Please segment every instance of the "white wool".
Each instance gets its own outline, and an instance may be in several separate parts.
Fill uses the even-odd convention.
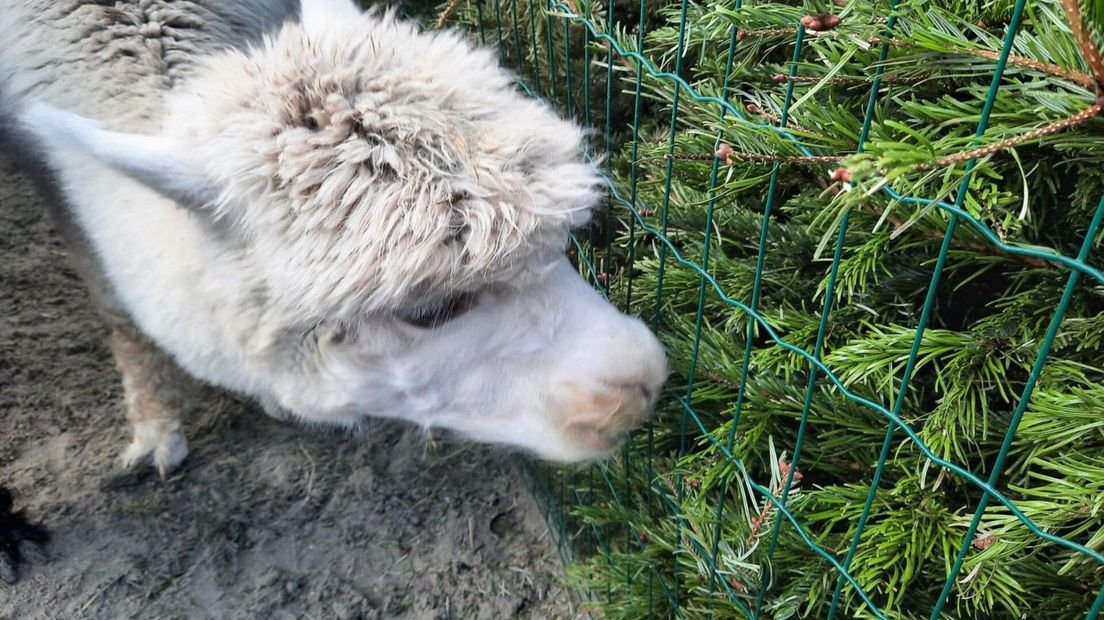
[[[599,176],[581,157],[583,133],[548,108],[519,94],[492,55],[452,33],[426,34],[387,15],[361,15],[348,0],[308,0],[301,13],[279,0],[134,0],[109,6],[16,0],[0,5],[0,115],[15,116],[56,176],[73,216],[91,244],[118,300],[140,329],[198,378],[260,398],[268,407],[311,420],[352,425],[367,415],[397,417],[456,430],[480,440],[518,445],[552,458],[577,459],[607,451],[651,407],[666,372],[662,348],[640,322],[622,315],[587,286],[562,257],[569,227],[583,225],[598,197]],[[471,293],[476,303],[469,312],[433,330],[409,325],[399,318],[460,294]]]

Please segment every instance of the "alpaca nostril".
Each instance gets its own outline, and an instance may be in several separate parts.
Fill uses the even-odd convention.
[[[617,390],[627,394],[635,394],[639,396],[649,403],[653,400],[656,395],[656,390],[653,390],[649,385],[642,383],[623,383],[612,386]]]

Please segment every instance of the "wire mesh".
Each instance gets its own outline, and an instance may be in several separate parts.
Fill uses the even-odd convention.
[[[814,91],[794,97],[814,54],[807,39],[817,34],[801,21],[808,9],[783,3],[755,3],[792,19],[792,27],[769,30],[790,55],[785,74],[774,80],[782,93],[773,114],[752,118],[748,104],[732,100],[749,86],[732,83],[736,51],[745,41],[742,0],[734,0],[726,17],[732,24],[723,40],[695,39],[689,0],[662,5],[671,17],[673,45],[660,60],[645,54],[651,8],[646,1],[603,4],[568,0],[474,0],[458,17],[478,40],[497,49],[503,63],[516,72],[519,87],[594,130],[594,157],[608,179],[608,198],[590,229],[574,237],[570,251],[586,278],[623,308],[640,316],[663,335],[669,314],[685,310],[693,316],[688,329],[664,334],[681,371],[667,389],[663,412],[607,463],[578,470],[533,468],[565,559],[597,558],[616,579],[604,579],[605,588],[585,595],[626,617],[787,617],[818,596],[824,617],[949,617],[968,555],[983,551],[978,530],[992,503],[1049,548],[1061,548],[1095,566],[1096,582],[1083,588],[1084,618],[1096,619],[1104,605],[1100,579],[1104,562],[1097,538],[1056,533],[1031,517],[1004,491],[1007,459],[1081,278],[1104,284],[1104,274],[1087,262],[1104,218],[1104,198],[1095,206],[1075,256],[1009,241],[969,207],[977,166],[989,153],[954,160],[953,200],[916,196],[890,179],[871,188],[894,204],[946,214],[937,252],[930,259],[926,286],[895,376],[887,406],[826,363],[825,347],[841,297],[839,278],[848,250],[853,204],[841,209],[824,236],[831,250],[811,331],[795,343],[761,307],[770,253],[783,247],[773,237],[782,205],[794,195],[779,182],[788,157],[830,162],[838,155],[863,154],[875,126],[886,121],[896,85],[886,81],[891,49],[900,21],[911,17],[895,0],[884,4],[880,36],[862,49],[857,38],[841,42],[871,54],[859,127],[847,153],[828,151],[792,122],[791,111],[830,81],[843,64],[816,75]],[[928,443],[916,421],[903,416],[917,375],[931,359],[924,349],[961,224],[995,250],[1069,271],[1007,417],[998,451],[965,467]],[[904,442],[914,447],[925,462],[967,482],[977,491],[969,518],[955,521],[952,534],[958,542],[940,554],[948,560],[930,609],[893,612],[891,587],[857,576],[855,561],[880,495],[885,469]],[[802,461],[818,400],[831,393],[880,419],[881,446],[860,490],[861,510],[848,509],[843,534],[811,530],[794,512],[792,501],[801,477],[813,473],[817,464]],[[715,244],[726,232],[717,222],[718,210],[729,206],[730,125],[753,129],[778,140],[785,153],[765,153],[769,169],[752,180],[763,190],[750,282],[721,281],[713,268]],[[754,356],[768,349],[799,358],[805,366],[787,457],[776,452],[772,440],[742,426],[753,387]],[[974,106],[972,150],[993,142],[987,133],[1020,35],[1028,0],[1010,1],[999,44],[986,59],[991,79]],[[681,200],[678,163],[689,135],[713,145],[701,159],[709,172],[689,182],[700,190],[701,232],[691,253],[685,237],[671,231],[672,201]],[[798,543],[828,567],[803,601],[780,601],[771,595],[788,576],[778,557]],[[704,383],[703,348],[734,354],[732,386],[726,394],[727,421],[705,420],[700,409],[718,398]],[[688,80],[683,62],[698,46],[725,45],[723,77],[714,83]],[[663,135],[644,135],[644,117],[659,99],[668,113]],[[706,330],[723,312],[729,309],[728,332],[740,336],[719,344],[707,339]],[[663,157],[662,179],[650,178],[641,163],[647,154]],[[694,308],[672,308],[674,287],[693,290]],[[714,457],[712,470],[700,472],[689,456],[707,451]],[[645,201],[642,180],[658,188],[658,202]],[[646,261],[652,287],[640,289],[641,261]],[[674,525],[674,539],[659,536],[660,524]],[[716,116],[710,126],[699,124],[706,107]],[[755,536],[766,542],[742,550],[740,544]],[[699,108],[690,121],[684,116],[688,101]],[[749,467],[746,453],[768,454]]]

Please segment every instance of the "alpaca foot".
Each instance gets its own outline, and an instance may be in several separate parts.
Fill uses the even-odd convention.
[[[133,422],[134,439],[119,458],[124,467],[130,468],[147,457],[151,457],[163,480],[184,460],[188,452],[186,440],[180,431],[180,424],[179,420],[161,419],[153,419]]]

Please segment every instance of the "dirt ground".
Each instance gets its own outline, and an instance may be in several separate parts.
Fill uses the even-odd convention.
[[[14,587],[0,583],[0,618],[570,618],[575,617],[547,531],[510,456],[491,449],[426,437],[417,430],[390,423],[373,424],[364,436],[286,424],[268,418],[251,404],[197,385],[192,409],[183,416],[191,451],[183,466],[165,482],[148,467],[125,473],[114,460],[130,438],[122,410],[122,392],[101,324],[29,182],[0,160],[0,484],[15,493],[16,505],[50,528],[49,563],[21,566],[22,578]]]

